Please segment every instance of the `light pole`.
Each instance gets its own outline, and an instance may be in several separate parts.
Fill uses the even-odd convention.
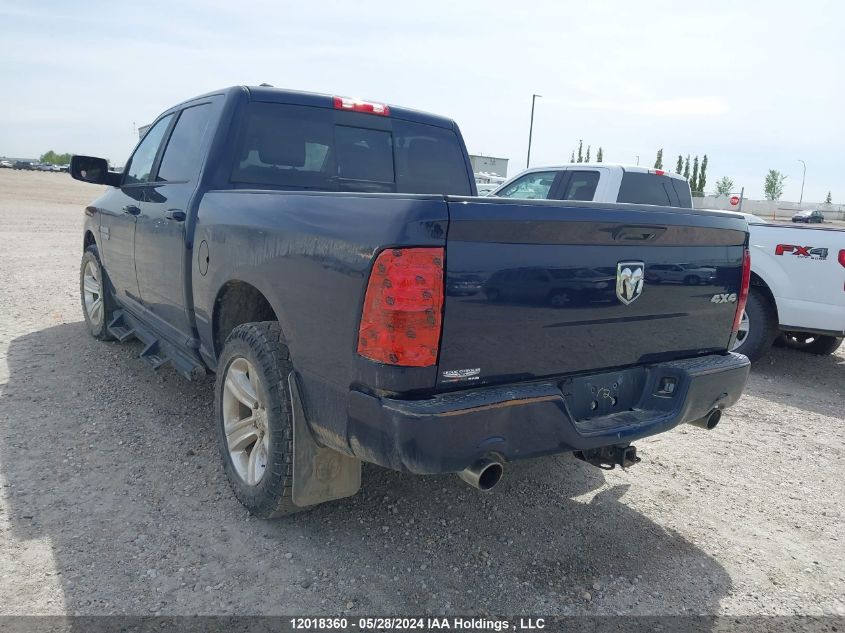
[[[640,156],[638,155],[636,155],[636,165],[639,166]]]
[[[796,159],[799,160],[797,161],[802,163],[803,167],[802,179],[801,192],[799,200],[799,205],[802,203],[803,199],[803,195],[804,185],[806,173],[806,162],[800,159]]]
[[[526,164],[526,168],[528,168],[530,163],[531,146],[532,142],[533,128],[535,101],[537,97],[542,97],[542,95],[534,94],[532,96],[531,118],[530,123],[528,144],[528,148]]]

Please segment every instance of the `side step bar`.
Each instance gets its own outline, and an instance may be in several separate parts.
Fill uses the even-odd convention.
[[[138,357],[144,359],[155,370],[169,363],[181,374],[189,380],[193,380],[205,375],[206,369],[199,359],[191,357],[156,335],[151,329],[147,328],[125,310],[117,310],[114,318],[107,326],[109,333],[122,343],[134,338],[145,344]]]

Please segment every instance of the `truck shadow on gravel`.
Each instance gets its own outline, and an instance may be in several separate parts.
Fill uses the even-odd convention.
[[[732,584],[721,564],[676,532],[625,505],[627,485],[638,487],[636,470],[606,479],[603,472],[564,455],[507,466],[504,482],[491,494],[478,493],[453,476],[414,477],[365,465],[362,493],[354,497],[271,523],[250,518],[231,494],[223,474],[212,423],[210,382],[189,383],[171,371],[156,374],[136,357],[138,345],[96,342],[89,337],[82,323],[69,323],[13,339],[8,350],[9,381],[0,398],[0,473],[9,541],[26,568],[21,574],[17,609],[27,613],[56,609],[33,598],[44,584],[59,583],[68,614],[366,614],[715,613]]]

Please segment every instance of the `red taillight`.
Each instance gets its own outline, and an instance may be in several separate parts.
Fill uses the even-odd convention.
[[[845,250],[840,250],[838,254],[838,260],[841,266],[845,267]]]
[[[733,332],[736,333],[738,331],[747,300],[750,286],[751,260],[749,249],[745,249],[743,256],[740,291],[739,292],[735,317],[733,325]]]
[[[665,173],[665,171],[663,170],[654,170],[654,172],[656,175],[663,176]]]
[[[374,102],[369,102],[352,98],[334,96],[334,109],[374,114],[384,116],[390,116],[390,110],[388,105]]]
[[[362,356],[385,364],[421,367],[434,365],[437,361],[441,328],[444,293],[443,268],[444,248],[397,248],[383,251],[376,259],[367,286],[359,331],[357,352]]]

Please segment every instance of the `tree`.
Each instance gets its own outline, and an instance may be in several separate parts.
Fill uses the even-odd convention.
[[[784,183],[787,177],[776,169],[770,169],[765,177],[764,186],[764,191],[766,199],[771,200],[778,200],[783,195]]]
[[[655,169],[662,169],[663,167],[663,150],[662,148],[658,150],[655,163],[654,166]]]
[[[69,163],[72,155],[68,153],[58,154],[51,149],[39,158],[39,162],[57,165],[63,165]]]
[[[676,173],[681,174],[683,170],[683,157],[679,154],[676,169]]]
[[[584,162],[585,162],[589,163],[590,161],[591,146],[588,145],[586,153],[586,157]]]
[[[575,156],[574,149],[573,152],[571,154],[570,163],[575,163]]]
[[[700,168],[699,176],[698,181],[698,190],[703,193],[705,192],[706,182],[706,171],[708,162],[708,158],[706,154],[703,157]]]
[[[596,161],[600,163],[603,162],[603,151],[601,147],[599,147],[597,152]]]
[[[687,155],[684,165],[683,173],[684,179],[685,177],[688,181],[689,180],[690,174],[690,166],[689,155]]]
[[[577,162],[582,164],[583,160],[583,153],[582,155],[583,141],[579,139],[579,144],[577,154]]]
[[[831,191],[829,191],[826,197],[825,202],[827,204],[831,204],[832,202],[832,198]]]
[[[724,176],[716,182],[716,193],[719,195],[726,195],[730,194],[733,190],[734,186],[734,182],[730,177]]]
[[[701,190],[699,186],[699,160],[698,155],[694,157],[692,173],[690,182],[690,186],[693,193],[700,192]]]

